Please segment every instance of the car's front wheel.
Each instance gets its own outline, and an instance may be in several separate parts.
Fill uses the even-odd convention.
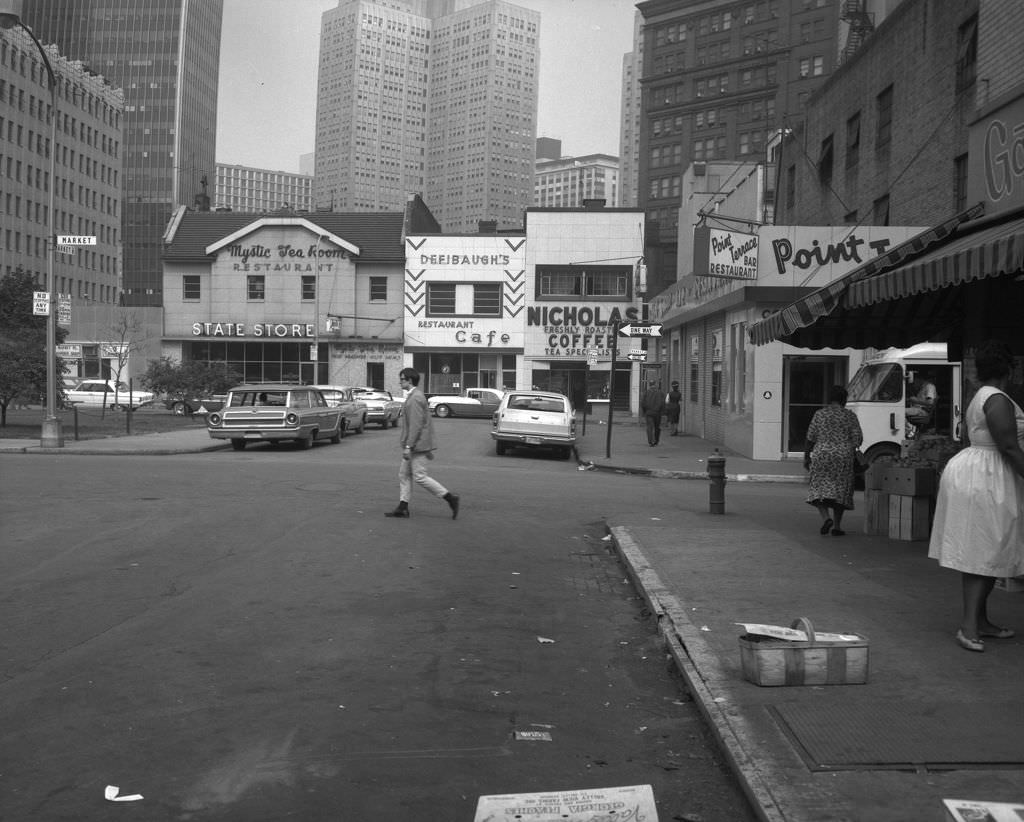
[[[303,450],[308,450],[312,448],[316,437],[316,432],[312,432],[308,437],[301,438],[297,440],[299,447]]]
[[[186,415],[187,411],[187,407],[185,402],[181,401],[177,401],[172,404],[171,409],[172,414],[180,416]]]
[[[440,404],[436,406],[435,411],[436,416],[440,418],[447,418],[453,415],[449,406],[444,404]]]
[[[355,431],[359,434],[365,433],[364,432],[366,424],[366,419],[364,415],[361,419],[359,424]]]
[[[495,443],[495,451],[497,455],[501,456],[506,453],[506,443],[502,441],[498,440]]]

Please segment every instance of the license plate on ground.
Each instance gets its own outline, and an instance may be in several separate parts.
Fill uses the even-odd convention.
[[[535,437],[526,437],[524,441],[526,444],[535,445],[541,445],[542,443],[541,438]]]

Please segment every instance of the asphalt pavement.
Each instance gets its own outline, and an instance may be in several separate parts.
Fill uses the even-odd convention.
[[[1024,803],[1024,593],[993,592],[989,608],[992,621],[1019,629],[1017,638],[987,641],[984,654],[965,651],[954,642],[960,607],[960,577],[927,558],[927,542],[901,541],[864,533],[862,494],[844,521],[846,537],[820,536],[816,512],[804,503],[805,472],[798,460],[755,461],[693,436],[663,437],[658,446],[649,447],[640,421],[626,418],[609,428],[591,416],[577,446],[579,470],[609,471],[655,480],[651,490],[667,500],[661,517],[608,523],[611,540],[658,622],[666,647],[700,707],[760,819],[776,822],[923,822],[947,820],[943,798]],[[817,631],[856,633],[868,639],[868,676],[865,684],[762,687],[745,680],[739,653],[740,622],[788,626],[800,617],[808,618]],[[41,449],[37,440],[0,440],[0,454],[107,455],[188,453],[225,448],[202,429],[67,443],[60,449]],[[725,513],[711,513],[707,460],[714,453],[726,458]],[[697,508],[672,495],[673,480],[708,483],[708,506]],[[778,505],[778,493],[766,497],[738,492],[748,482],[792,485],[792,504]]]

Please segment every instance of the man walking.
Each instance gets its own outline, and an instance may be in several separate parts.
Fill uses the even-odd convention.
[[[413,481],[434,495],[446,501],[451,509],[453,520],[458,516],[460,498],[428,475],[426,463],[432,459],[435,448],[432,421],[425,394],[419,388],[420,374],[414,368],[405,368],[400,371],[399,378],[403,391],[408,391],[402,416],[402,432],[400,442],[402,449],[402,461],[399,468],[399,480],[400,500],[395,510],[386,513],[386,517],[410,518],[409,501],[411,497]]]
[[[649,381],[648,388],[641,400],[640,409],[645,418],[648,443],[651,447],[656,446],[660,440],[660,430],[661,418],[665,411],[665,397],[656,381]]]
[[[679,390],[679,384],[676,380],[671,383],[671,389],[666,396],[666,416],[671,428],[670,432],[670,436],[677,436],[681,410],[681,404],[682,396]]]

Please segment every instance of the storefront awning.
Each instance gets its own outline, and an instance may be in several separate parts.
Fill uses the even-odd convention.
[[[851,283],[843,305],[852,309],[875,304],[883,301],[896,300],[981,279],[1019,272],[1024,268],[1024,217],[958,237],[913,261],[892,270]]]
[[[749,330],[749,337],[752,343],[760,345],[776,340],[782,340],[814,324],[833,313],[848,297],[848,292],[854,284],[888,271],[909,259],[918,258],[930,248],[946,240],[963,223],[976,218],[982,213],[984,207],[979,204],[929,229],[858,267],[848,274],[792,303],[758,323],[753,324]]]

